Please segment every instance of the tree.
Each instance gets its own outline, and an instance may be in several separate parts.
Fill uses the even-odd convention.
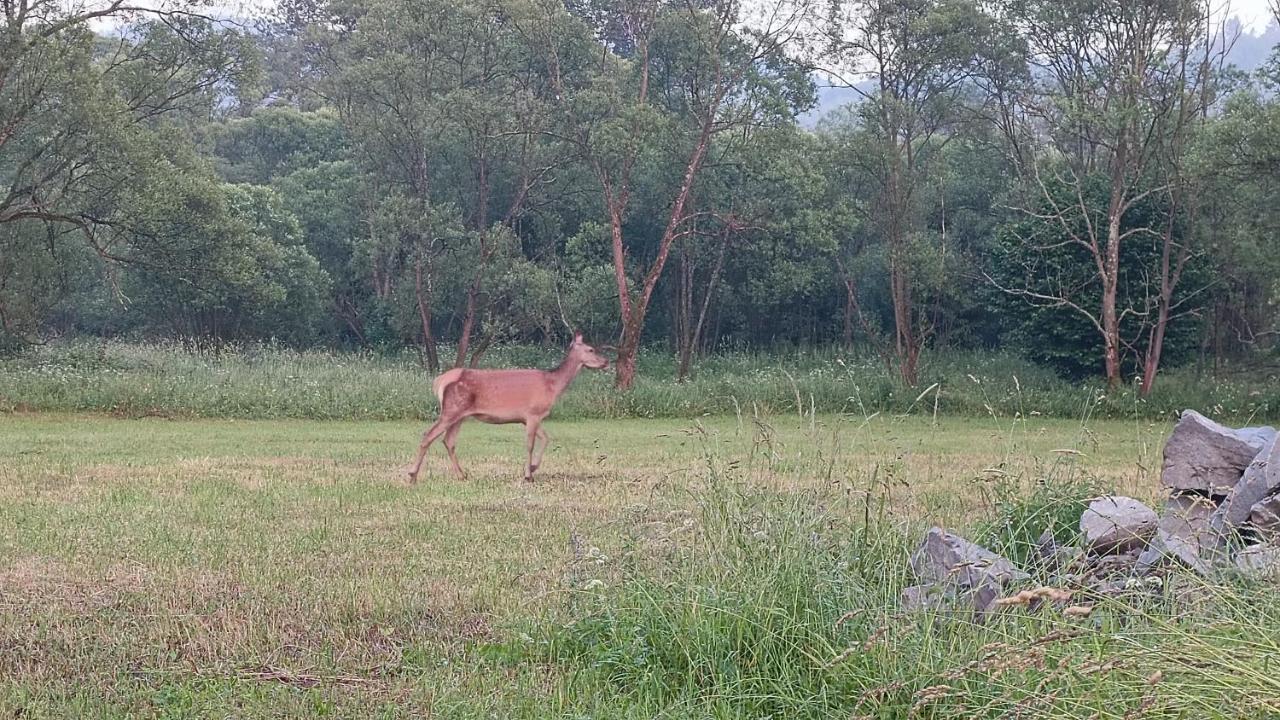
[[[1106,223],[1110,188],[1105,178],[1099,177],[1083,188],[1064,182],[1048,189],[1054,196],[1033,212],[1012,217],[998,228],[988,272],[997,286],[1024,288],[1024,293],[1002,294],[1004,303],[997,301],[1007,343],[1028,357],[1076,381],[1095,374],[1102,341],[1085,316],[1071,307],[1097,296],[1101,282],[1087,250],[1069,239],[1071,235],[1087,232],[1087,226]],[[1130,241],[1121,245],[1117,290],[1121,369],[1124,374],[1141,373],[1156,337],[1151,333],[1153,308],[1164,287],[1161,277],[1149,271],[1160,264],[1168,232],[1174,245],[1184,245],[1183,236],[1191,231],[1186,211],[1177,214],[1172,228],[1168,227],[1170,212],[1168,197],[1155,192],[1134,205],[1124,215],[1120,233],[1129,233]],[[1195,347],[1198,325],[1194,311],[1206,281],[1207,260],[1196,255],[1182,265],[1184,281],[1170,300],[1165,332],[1160,336],[1166,364],[1175,365],[1189,358]],[[1081,201],[1076,192],[1084,192],[1091,215],[1062,218],[1070,227],[1046,222],[1037,217]],[[1042,298],[1061,298],[1056,304]]]
[[[154,246],[131,245],[127,251],[123,288],[131,313],[145,326],[203,346],[216,346],[247,339],[274,339],[301,347],[316,341],[324,318],[320,310],[328,293],[328,277],[302,245],[298,222],[285,210],[277,195],[267,187],[223,184],[197,177],[182,176],[142,186],[130,200],[131,223],[128,234],[164,239]],[[172,261],[180,256],[186,264]]]
[[[1172,305],[1184,266],[1193,253],[1190,244],[1180,243],[1174,229],[1185,195],[1180,158],[1187,136],[1214,98],[1215,67],[1226,47],[1212,31],[1207,7],[1194,0],[1133,3],[1116,0],[1062,3],[1035,0],[1019,10],[1028,45],[1026,59],[1033,70],[1021,86],[996,86],[994,95],[1002,110],[1001,125],[1008,132],[1010,152],[1025,180],[1028,198],[1022,202],[1022,211],[1063,231],[1063,240],[1084,249],[1099,280],[1096,299],[1041,294],[1027,287],[1004,287],[1006,291],[1043,303],[1069,307],[1082,315],[1102,338],[1104,374],[1112,388],[1121,382],[1123,345],[1119,299],[1122,245],[1159,232],[1164,246],[1158,264],[1147,271],[1162,280],[1159,293],[1147,307],[1139,309],[1151,329],[1144,365],[1143,392],[1149,391],[1159,365],[1163,335],[1174,309]],[[1163,229],[1126,222],[1125,216],[1152,194],[1167,197]],[[1076,222],[1094,218],[1088,188],[1102,177],[1106,183],[1106,210],[1103,222]]]
[[[0,31],[0,184],[0,223],[34,220],[89,226],[97,219],[85,207],[89,199],[98,204],[138,169],[117,148],[123,143],[135,142],[162,118],[201,103],[207,107],[228,86],[251,78],[256,69],[251,47],[240,34],[224,29],[183,9],[152,11],[130,7],[120,0],[84,6],[37,0],[17,0],[8,4]],[[88,26],[89,21],[128,17],[142,12],[153,19],[128,27],[116,40],[99,42]]]
[[[1280,260],[1275,251],[1275,238],[1280,235],[1280,190],[1274,180],[1280,176],[1280,102],[1262,96],[1256,88],[1244,88],[1228,99],[1221,114],[1210,119],[1193,141],[1188,166],[1195,183],[1199,213],[1199,227],[1215,277],[1208,338],[1216,363],[1229,354],[1237,357],[1254,348],[1274,346],[1280,331]]]
[[[911,386],[917,383],[920,353],[935,328],[923,296],[924,274],[919,272],[927,259],[937,256],[924,226],[926,211],[921,202],[926,179],[938,175],[942,150],[969,112],[964,103],[986,54],[998,46],[992,20],[969,0],[862,0],[836,4],[827,33],[828,46],[841,65],[827,69],[862,97],[855,113],[863,151],[856,159],[873,191],[863,219],[885,247],[894,327],[893,353],[900,376]],[[845,272],[848,299],[846,317],[851,314],[856,293]]]
[[[467,237],[457,241],[475,245],[475,256],[455,269],[469,278],[460,312],[456,365],[466,364],[477,321],[490,301],[484,287],[502,242],[493,241],[498,227],[510,232],[543,187],[554,180],[561,163],[540,130],[545,114],[537,100],[540,69],[519,33],[518,18],[524,7],[504,0],[410,4],[373,1],[344,16],[343,27],[331,28],[318,61],[324,72],[323,92],[338,104],[366,173],[378,179],[369,196],[396,194],[415,208],[416,216],[441,218],[456,211]],[[413,284],[426,356],[433,370],[436,366],[434,291],[442,279],[438,264],[445,256],[420,243],[426,235],[403,227],[387,237],[417,238],[409,248],[377,245],[387,255],[371,265],[375,273],[406,258],[413,264]],[[398,277],[393,268],[374,280],[380,297],[390,297],[392,288],[379,282]]]
[[[192,149],[188,123],[211,113],[241,84],[253,80],[257,59],[245,38],[189,11],[191,6],[179,4],[156,9],[137,8],[120,1],[70,4],[43,0],[15,0],[6,4],[0,23],[0,225],[19,260],[33,268],[49,263],[59,277],[75,276],[77,282],[114,282],[116,271],[57,270],[62,262],[81,264],[86,254],[67,247],[76,238],[100,262],[115,266],[146,255],[155,263],[169,258],[180,265],[192,262],[155,252],[163,239],[130,235],[128,211],[134,189],[150,182],[156,175],[176,170],[203,173],[178,156]],[[90,22],[125,22],[111,38],[93,34]],[[34,331],[40,321],[33,319],[24,332]]]
[[[573,67],[562,62],[568,55],[562,21],[552,16],[530,34],[543,40],[550,91],[563,112],[560,136],[576,148],[596,178],[610,233],[612,263],[622,325],[616,364],[616,384],[621,390],[632,386],[647,313],[674,243],[694,232],[691,223],[697,216],[690,201],[715,137],[734,131],[748,133],[758,127],[792,122],[796,108],[812,103],[812,85],[797,63],[785,55],[785,44],[798,33],[810,9],[804,4],[772,3],[763,8],[762,22],[743,22],[737,2],[712,2],[703,7],[650,0],[616,6],[627,34],[624,57],[608,46],[598,68],[587,65],[579,55]],[[661,204],[662,228],[653,246],[642,254],[640,243],[627,230],[635,196],[636,170],[656,146],[680,156],[678,182],[663,194],[668,199]]]

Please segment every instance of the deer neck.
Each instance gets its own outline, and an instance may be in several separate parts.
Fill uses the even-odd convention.
[[[573,381],[579,373],[583,366],[581,362],[573,360],[569,357],[566,357],[559,366],[547,373],[552,380],[555,397],[559,397]]]

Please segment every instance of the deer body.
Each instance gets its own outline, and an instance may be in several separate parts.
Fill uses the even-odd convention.
[[[471,418],[490,424],[523,423],[526,427],[528,458],[524,478],[529,481],[539,465],[549,439],[540,424],[583,367],[598,369],[607,367],[608,361],[576,334],[561,365],[550,371],[528,369],[498,370],[454,369],[441,374],[432,384],[441,408],[439,418],[425,433],[409,478],[415,483],[430,445],[442,435],[454,472],[460,476],[464,475],[455,453],[456,438],[462,422]]]

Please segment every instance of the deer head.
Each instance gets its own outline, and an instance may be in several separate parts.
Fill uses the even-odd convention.
[[[596,348],[584,342],[581,332],[575,332],[568,353],[570,359],[588,368],[595,369],[604,369],[608,367],[608,359],[602,355]]]

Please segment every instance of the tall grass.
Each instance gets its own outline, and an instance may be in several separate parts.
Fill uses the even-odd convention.
[[[908,559],[920,532],[867,509],[863,525],[827,508],[845,500],[816,494],[784,495],[750,488],[727,478],[719,468],[709,487],[699,493],[693,522],[673,523],[668,533],[643,537],[612,571],[603,566],[592,579],[577,578],[563,617],[548,618],[500,649],[508,668],[548,672],[558,680],[556,715],[564,717],[663,718],[1254,718],[1280,714],[1280,683],[1272,665],[1280,646],[1280,607],[1266,598],[1276,587],[1226,577],[1214,583],[1173,572],[1159,592],[1105,599],[1080,593],[1074,601],[1094,607],[1088,618],[1071,619],[1055,608],[1007,610],[979,625],[965,612],[902,612],[897,601],[901,589],[912,582]],[[1072,481],[1024,501],[1013,501],[987,521],[1044,516],[1047,496],[1081,502],[1084,486]]]
[[[614,391],[609,373],[586,372],[556,409],[559,417],[683,417],[744,412],[873,414],[879,412],[976,416],[1028,416],[1169,419],[1186,406],[1241,423],[1280,419],[1280,385],[1274,377],[1214,379],[1183,371],[1164,374],[1152,396],[1140,399],[1132,386],[1111,393],[1093,384],[1076,386],[1039,367],[1011,357],[978,353],[935,354],[925,360],[919,387],[906,387],[875,358],[845,355],[833,350],[793,350],[773,353],[730,352],[703,359],[688,382],[676,383],[673,359],[655,351],[642,354],[636,386],[626,394]],[[255,347],[219,354],[191,354],[176,346],[81,341],[38,347],[18,357],[0,360],[0,410],[100,411],[125,416],[163,415],[250,418],[381,419],[429,418],[436,412],[427,374],[413,353],[389,355]],[[494,367],[553,366],[561,355],[556,348],[510,347],[492,351],[484,364]]]

